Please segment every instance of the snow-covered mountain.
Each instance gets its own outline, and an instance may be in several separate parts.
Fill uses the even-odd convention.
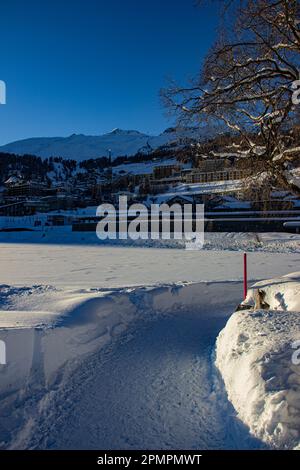
[[[81,134],[73,134],[68,137],[57,137],[31,138],[10,143],[0,147],[0,152],[14,153],[19,155],[30,154],[42,157],[60,157],[73,159],[79,161],[106,156],[111,149],[112,159],[121,156],[132,156],[139,152],[147,154],[160,147],[172,145],[179,146],[194,140],[203,140],[203,131],[192,129],[186,129],[177,131],[173,128],[169,128],[158,136],[152,136],[133,130],[126,130],[116,129],[103,135],[95,136],[89,136]]]

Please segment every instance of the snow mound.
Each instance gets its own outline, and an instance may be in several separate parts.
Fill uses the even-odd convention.
[[[246,303],[254,303],[254,291],[258,289],[264,292],[264,303],[270,306],[265,309],[236,311],[231,317],[217,339],[216,350],[216,364],[222,375],[229,398],[238,413],[239,418],[248,426],[253,435],[275,448],[290,449],[299,448],[300,444],[300,366],[299,362],[300,338],[300,273],[295,273],[281,278],[256,283],[249,292]]]
[[[249,291],[245,303],[255,305],[255,291],[258,289],[264,292],[264,301],[268,304],[270,309],[274,310],[293,311],[300,312],[300,272],[289,274],[279,278],[273,279],[256,283]]]

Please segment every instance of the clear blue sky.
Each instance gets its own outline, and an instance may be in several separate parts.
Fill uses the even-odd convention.
[[[204,56],[214,40],[218,17],[213,4],[208,3],[203,8],[196,8],[194,0],[11,0],[1,3],[0,54],[0,79],[7,83],[7,105],[0,105],[0,144],[23,138],[39,136],[65,136],[73,133],[100,134],[115,128],[134,129],[151,133],[158,133],[173,124],[166,116],[159,98],[159,91],[166,83],[166,77],[172,77],[180,81],[196,73]]]

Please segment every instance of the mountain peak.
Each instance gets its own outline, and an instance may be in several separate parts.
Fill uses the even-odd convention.
[[[109,134],[118,135],[144,135],[140,132],[135,130],[125,130],[118,128],[116,128],[109,132]]]

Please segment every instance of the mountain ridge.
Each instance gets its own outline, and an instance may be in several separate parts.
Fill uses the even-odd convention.
[[[188,128],[177,130],[174,128],[169,128],[157,136],[146,134],[136,130],[127,130],[116,128],[111,131],[102,135],[98,135],[72,134],[66,137],[35,137],[15,141],[0,147],[0,152],[12,153],[21,155],[32,154],[43,158],[58,157],[80,161],[107,156],[111,150],[112,158],[114,159],[120,156],[133,156],[139,153],[147,154],[159,148],[168,146],[179,147],[198,140],[203,140],[204,136],[203,130]]]

